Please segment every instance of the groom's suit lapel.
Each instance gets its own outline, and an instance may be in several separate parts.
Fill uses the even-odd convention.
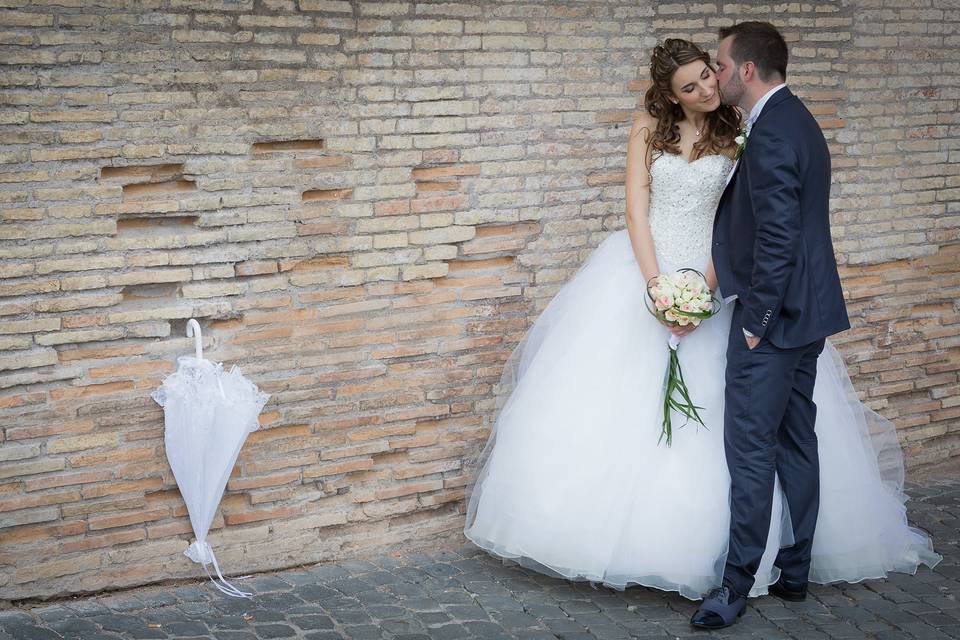
[[[792,93],[788,87],[784,87],[769,98],[751,127],[751,131],[754,130],[758,122],[772,111],[777,106],[788,99],[794,97]],[[730,188],[736,179],[744,163],[742,154],[733,171],[733,173],[726,185],[717,210],[730,192]],[[747,146],[749,146],[749,137],[747,141]],[[748,151],[744,148],[744,154]]]

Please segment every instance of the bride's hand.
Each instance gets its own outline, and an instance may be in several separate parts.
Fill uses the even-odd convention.
[[[689,324],[685,326],[681,326],[661,320],[660,322],[675,336],[679,338],[683,338],[693,332],[698,327],[693,324]]]

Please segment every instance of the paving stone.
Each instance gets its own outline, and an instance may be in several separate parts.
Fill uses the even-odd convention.
[[[444,610],[457,621],[484,621],[489,620],[489,616],[483,608],[476,605],[458,605],[445,605]]]
[[[286,591],[292,588],[291,583],[276,576],[260,576],[244,582],[242,588],[245,590],[251,590],[258,594],[268,593],[278,591]]]
[[[142,610],[144,607],[144,603],[136,597],[126,596],[115,596],[107,598],[100,598],[98,601],[112,611],[119,612],[129,612]]]
[[[358,594],[357,599],[361,604],[368,607],[373,606],[395,606],[399,604],[399,598],[394,594],[379,590],[377,591],[369,591]]]
[[[255,627],[256,636],[263,639],[286,638],[294,637],[298,635],[296,629],[289,625],[283,624],[262,624]]]
[[[87,600],[72,600],[64,604],[78,615],[83,616],[105,615],[111,612],[104,606],[95,599]]]
[[[478,621],[473,621],[462,624],[474,637],[486,640],[497,640],[501,638],[511,638],[510,634],[502,627],[492,622]]]
[[[203,581],[202,586],[184,586],[174,589],[174,594],[180,601],[189,602],[205,601],[210,599],[211,596],[218,593],[215,589],[207,590],[208,583]]]
[[[73,618],[70,619],[54,621],[49,623],[49,628],[59,634],[66,636],[82,637],[85,635],[92,635],[100,632],[99,626],[90,619],[84,618]]]
[[[475,603],[474,597],[462,589],[457,588],[445,591],[434,596],[436,601],[440,604],[446,605],[451,604],[460,604],[467,605]]]
[[[123,634],[123,637],[132,640],[154,640],[172,637],[161,627],[157,628],[153,627],[148,627],[130,631]],[[110,638],[117,637],[111,634]]]
[[[161,591],[152,591],[149,593],[137,596],[143,602],[144,608],[156,608],[173,605],[178,602],[173,594]]]
[[[441,605],[437,600],[426,597],[421,598],[408,598],[400,600],[400,605],[411,611],[418,612],[441,612],[444,605]]]
[[[334,589],[326,585],[314,583],[310,583],[296,587],[293,592],[301,599],[306,602],[311,602],[315,603],[332,598],[337,598],[342,597],[340,593]]]
[[[228,616],[217,617],[208,621],[208,625],[213,631],[232,630],[249,630],[252,620],[246,618],[242,615],[226,615]]]
[[[488,611],[523,611],[525,608],[523,603],[513,598],[498,596],[478,596],[475,602]]]
[[[354,610],[336,610],[332,612],[332,615],[336,621],[342,624],[349,625],[367,624],[373,621],[372,620],[371,616],[363,610],[356,609]]]
[[[4,630],[9,636],[18,640],[61,640],[62,636],[49,628],[39,626],[31,623],[32,624],[12,624],[4,626]]]
[[[375,589],[375,586],[360,579],[354,578],[347,578],[330,582],[329,586],[347,596],[353,596],[357,594]]]
[[[465,627],[458,624],[448,624],[439,626],[432,627],[427,630],[428,635],[434,640],[457,640],[470,637],[470,633]]]
[[[57,621],[74,619],[78,616],[73,610],[61,605],[53,605],[34,609],[30,613],[49,624]],[[29,614],[14,610],[14,613],[21,614],[26,618],[30,618]],[[3,624],[2,619],[2,612],[0,612],[0,627]]]
[[[410,598],[415,599],[429,597],[429,593],[417,584],[403,582],[387,585],[382,588],[384,593],[388,593],[402,599]]]
[[[342,627],[342,635],[351,640],[379,640],[382,636],[380,628],[375,625],[347,625]]]
[[[255,609],[245,615],[249,616],[252,622],[259,623],[282,622],[286,620],[286,616],[284,612],[269,610],[271,609]]]
[[[366,560],[354,559],[337,562],[337,565],[343,569],[349,574],[354,575],[376,571],[379,569],[376,565]]]
[[[418,634],[427,632],[425,628],[420,621],[412,617],[408,619],[399,619],[383,620],[378,623],[379,628],[387,633],[395,635],[414,634]]]
[[[546,631],[538,630],[525,630],[516,632],[515,637],[519,640],[555,640],[556,636]]]
[[[234,614],[241,615],[259,609],[259,603],[262,596],[258,596],[256,603],[249,600],[238,598],[226,598],[218,601],[214,601],[212,605],[216,610],[228,615]]]
[[[584,633],[588,630],[584,626],[575,620],[570,618],[556,618],[543,620],[543,624],[552,631],[559,633],[565,637],[570,633]]]
[[[215,631],[212,635],[217,640],[258,640],[253,632],[248,631],[224,630],[222,631]]]
[[[334,628],[334,622],[328,615],[313,614],[311,615],[290,615],[289,621],[304,631],[317,630],[325,630]]]
[[[340,633],[335,631],[324,631],[322,632],[316,632],[308,634],[304,636],[305,640],[354,640],[348,638]]]
[[[213,603],[208,601],[185,601],[178,607],[186,617],[199,617],[209,615],[213,610]]]
[[[305,601],[291,592],[274,592],[258,595],[256,596],[257,604],[259,608],[285,612],[297,606],[305,604]]]
[[[451,622],[452,618],[446,613],[438,611],[435,612],[429,611],[419,612],[414,614],[419,621],[427,627],[445,625]]]
[[[523,612],[508,611],[506,612],[493,612],[490,617],[506,629],[511,630],[527,629],[535,627],[541,626],[537,619]]]
[[[382,619],[403,618],[409,616],[410,612],[405,608],[400,606],[382,605],[366,606],[367,611],[374,619]]]
[[[132,631],[137,631],[147,627],[147,625],[143,619],[137,616],[122,614],[111,614],[105,615],[91,616],[89,620],[100,626],[103,630],[120,633],[126,633]],[[201,626],[198,631],[182,635],[197,635],[208,632],[205,626]]]

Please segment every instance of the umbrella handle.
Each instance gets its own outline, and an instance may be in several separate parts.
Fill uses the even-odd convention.
[[[197,320],[192,318],[187,321],[186,332],[187,337],[194,337],[195,354],[197,361],[202,360],[202,339],[201,328]]]

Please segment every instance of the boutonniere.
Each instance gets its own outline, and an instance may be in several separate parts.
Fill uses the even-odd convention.
[[[734,141],[738,146],[734,159],[735,161],[739,159],[745,150],[747,142],[748,136],[746,128],[741,128],[739,134],[735,137]]]

